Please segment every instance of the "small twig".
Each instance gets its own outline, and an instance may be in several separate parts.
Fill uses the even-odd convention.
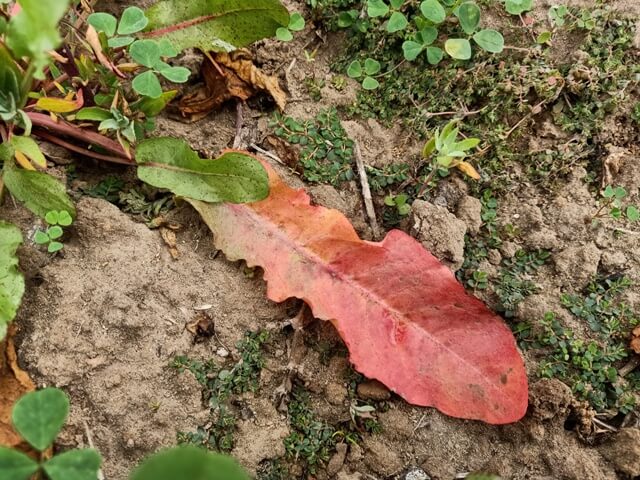
[[[301,174],[289,166],[281,159],[276,155],[260,147],[254,143],[253,143],[248,146],[252,149],[268,158],[269,158],[279,163],[288,169],[291,173],[299,176]]]
[[[422,415],[416,425],[413,430],[413,434],[423,426],[423,421],[426,415],[427,414],[422,414]]]
[[[242,130],[244,125],[243,108],[243,101],[237,98],[236,105],[236,132],[233,144],[233,148],[236,149],[240,148],[242,145]]]
[[[623,378],[634,370],[639,366],[640,366],[640,356],[638,355],[634,355],[629,362],[622,367],[618,372],[618,375]]]
[[[379,238],[380,234],[379,228],[372,199],[370,187],[367,176],[364,163],[358,142],[354,140],[354,150],[356,163],[360,177],[363,197],[366,211],[372,230],[373,236],[376,241]]]
[[[597,425],[605,429],[613,432],[617,432],[618,430],[614,427],[602,421],[595,417],[591,420]]]
[[[83,421],[84,426],[87,439],[90,448],[95,449],[93,441],[91,432],[88,425],[86,421]],[[105,480],[104,473],[103,475],[102,469],[99,469],[97,473],[97,479],[100,480]]]
[[[32,134],[42,139],[60,146],[68,150],[99,160],[131,166],[133,163],[120,157],[112,156],[101,154],[67,142],[59,138],[49,134],[41,130],[34,130]]]
[[[619,232],[631,235],[640,235],[640,231],[635,231],[617,227],[607,225],[606,228],[615,232]]]
[[[509,138],[512,133],[521,125],[528,120],[541,112],[541,108],[546,102],[546,100],[543,100],[532,108],[532,110],[519,121],[507,132],[503,136],[503,140]]]

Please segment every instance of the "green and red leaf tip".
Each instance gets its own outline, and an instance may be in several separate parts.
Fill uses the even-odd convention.
[[[450,416],[499,424],[515,422],[523,417],[527,410],[528,388],[525,367],[512,333],[501,318],[490,310],[479,300],[468,294],[449,269],[442,264],[417,241],[402,231],[393,230],[379,243],[361,240],[344,214],[338,211],[311,205],[309,196],[302,190],[295,190],[286,185],[270,166],[263,162],[269,174],[270,194],[267,199],[251,204],[213,204],[191,201],[213,232],[216,245],[231,260],[245,259],[249,266],[261,266],[264,270],[268,297],[277,303],[293,297],[305,300],[316,318],[331,321],[348,347],[353,366],[365,376],[378,380],[410,403],[421,406],[431,406]]]

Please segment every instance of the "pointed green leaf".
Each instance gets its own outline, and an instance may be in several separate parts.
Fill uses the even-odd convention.
[[[274,36],[278,28],[288,26],[290,21],[289,13],[279,0],[230,0],[213,2],[209,0],[161,0],[145,11],[150,22],[147,36],[155,39],[166,38],[178,50],[194,47],[207,51],[229,52],[235,49],[245,47],[261,39]]]
[[[90,449],[75,449],[57,455],[53,457],[44,464],[43,468],[50,480],[96,480],[98,471],[101,463],[101,458],[97,451]]]
[[[147,26],[149,22],[143,10],[135,6],[131,6],[124,10],[117,31],[119,35],[130,35],[142,31]]]
[[[397,32],[405,29],[408,25],[407,19],[403,13],[397,11],[392,13],[387,25],[387,31],[391,33]]]
[[[374,18],[386,16],[389,12],[389,6],[382,0],[367,0],[367,13],[369,17]]]
[[[169,138],[156,138],[143,141],[137,146],[136,159],[139,165],[138,175],[141,180],[159,188],[167,188],[177,195],[209,202],[221,202],[242,203],[260,200],[268,196],[268,178],[265,170],[257,160],[248,154],[229,152],[214,160],[200,159],[184,140]]]
[[[49,51],[54,50],[60,45],[61,39],[58,29],[58,23],[66,13],[69,5],[69,0],[46,1],[40,0],[20,0],[21,11],[11,18],[7,29],[6,44],[13,52],[16,58],[29,57],[35,67],[35,78],[44,79],[43,68],[49,64]]]
[[[466,151],[476,147],[480,142],[480,139],[476,138],[468,138],[466,139],[461,141],[453,145],[453,149],[455,150],[462,151]]]
[[[4,169],[3,179],[6,187],[14,197],[23,203],[27,208],[43,219],[49,211],[56,210],[65,210],[75,217],[75,208],[71,200],[67,194],[65,186],[53,177],[45,173],[34,171],[29,171],[14,167]]]
[[[469,60],[471,57],[471,46],[470,42],[466,39],[448,39],[445,43],[445,51],[453,58],[459,60]]]
[[[146,459],[141,466],[136,469],[131,476],[131,480],[193,480],[197,479],[216,480],[249,480],[249,477],[236,462],[233,458],[211,452],[195,447],[180,447],[158,453]]]
[[[109,110],[99,107],[85,107],[78,111],[75,115],[76,120],[102,121],[112,118],[112,114]]]
[[[111,37],[115,34],[117,25],[117,20],[114,16],[107,13],[101,12],[90,14],[86,21],[95,28],[99,32],[103,32],[108,36],[106,37]]]
[[[441,62],[444,56],[444,54],[443,50],[437,47],[428,47],[427,50],[427,56],[428,62],[432,65],[436,65]]]
[[[153,98],[159,98],[162,94],[162,88],[156,74],[152,71],[147,71],[138,75],[133,79],[132,84],[133,89],[139,94]]]
[[[13,407],[12,416],[12,423],[18,433],[32,446],[39,451],[43,451],[51,445],[64,424],[68,415],[69,401],[65,393],[55,388],[47,388],[42,390],[29,393],[20,398]]]
[[[442,23],[446,18],[446,12],[444,8],[438,0],[425,0],[421,3],[420,8],[421,12],[424,16],[426,18],[432,22],[438,24]]]
[[[433,137],[426,143],[423,149],[422,156],[425,158],[427,158],[435,151],[436,147],[436,137]]]
[[[492,53],[501,53],[504,48],[504,38],[501,33],[495,30],[491,29],[487,29],[477,32],[473,37],[474,41],[482,48],[486,51]]]
[[[17,248],[22,242],[22,236],[20,230],[12,224],[0,220],[0,341],[3,340],[6,334],[8,324],[14,319],[21,302],[25,287],[24,278],[18,267],[18,258],[16,254]]]
[[[150,40],[137,40],[129,47],[129,53],[133,61],[149,68],[153,68],[161,59],[161,53],[159,45],[156,41]]]
[[[480,8],[473,2],[462,3],[455,13],[459,20],[460,25],[464,32],[470,35],[474,33],[479,26],[481,13]]]
[[[154,117],[164,110],[166,106],[177,94],[177,90],[170,90],[172,91],[163,92],[161,96],[157,98],[144,97],[130,106],[135,109],[139,110],[144,113],[148,117]]]
[[[362,83],[362,85],[363,89],[368,90],[373,90],[377,89],[380,86],[379,81],[371,77],[367,76],[368,77],[365,77]]]
[[[14,135],[11,139],[11,144],[16,151],[20,152],[41,168],[46,168],[46,160],[39,146],[32,137]]]
[[[28,480],[39,470],[39,464],[22,452],[4,447],[0,447],[0,472],[3,480]]]
[[[350,78],[359,78],[363,75],[363,71],[361,62],[356,60],[352,62],[349,66],[347,70],[347,73]]]
[[[424,47],[423,45],[414,41],[405,41],[402,46],[405,60],[411,61],[415,60],[422,51]]]

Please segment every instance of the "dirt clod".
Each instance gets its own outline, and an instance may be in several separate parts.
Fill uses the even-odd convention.
[[[640,429],[631,428],[627,428],[621,430],[617,435],[613,436],[609,442],[600,447],[600,451],[604,457],[612,463],[617,471],[632,476],[636,476],[640,475]]]
[[[377,381],[374,380],[370,381],[366,381],[358,385],[357,390],[358,395],[363,399],[367,399],[379,401],[386,400],[390,398],[391,394],[389,390],[382,384]]]
[[[537,382],[531,386],[530,393],[529,411],[532,417],[541,420],[549,420],[555,418],[560,418],[563,422],[566,415],[572,400],[572,395],[571,390],[567,385],[556,379],[544,379]]]

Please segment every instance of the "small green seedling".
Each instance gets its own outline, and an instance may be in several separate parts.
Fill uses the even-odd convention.
[[[386,196],[384,200],[385,204],[390,207],[394,207],[397,211],[398,215],[405,216],[409,214],[411,210],[411,204],[407,203],[409,199],[408,195],[404,194],[400,194],[398,195],[390,195]]]
[[[347,73],[350,78],[361,80],[362,86],[365,90],[376,90],[381,84],[373,77],[381,71],[381,64],[377,61],[371,58],[366,58],[364,64],[357,60],[353,61],[348,68]]]
[[[276,38],[281,41],[286,42],[292,41],[294,37],[292,32],[298,32],[303,30],[305,26],[305,21],[302,15],[296,12],[291,15],[288,27],[281,27],[276,30]]]
[[[597,219],[609,216],[614,219],[621,219],[626,217],[629,221],[635,222],[640,220],[640,211],[636,205],[629,205],[625,208],[622,203],[622,201],[627,195],[626,191],[622,186],[613,187],[609,185],[601,193],[602,199],[600,207],[597,212],[593,215],[592,219],[595,223]]]
[[[45,219],[49,226],[46,231],[39,230],[35,233],[34,240],[37,245],[47,245],[47,249],[49,253],[54,253],[63,249],[64,245],[59,240],[64,234],[63,228],[71,225],[73,220],[70,214],[65,211],[51,211],[46,214]]]
[[[134,34],[141,32],[148,24],[148,20],[143,10],[137,7],[132,6],[127,8],[123,13],[119,23],[116,17],[107,13],[101,12],[91,14],[86,21],[99,32],[103,33],[107,39],[107,45],[114,49],[124,47],[132,44],[135,40]]]
[[[555,5],[551,6],[548,12],[548,16],[551,23],[556,27],[560,27],[564,26],[566,22],[565,18],[569,13],[568,8],[564,5]]]
[[[467,280],[467,285],[475,290],[485,290],[488,286],[488,274],[483,271],[474,271],[471,278]]]
[[[526,12],[531,10],[533,7],[533,0],[505,0],[505,8],[508,13],[514,15],[521,15]]]
[[[97,451],[90,449],[75,449],[58,454],[47,460],[36,461],[20,451],[0,446],[0,475],[3,480],[29,480],[35,476],[52,480],[88,480],[97,478],[101,462],[101,458]],[[29,393],[18,400],[13,408],[11,420],[15,429],[28,444],[41,454],[49,449],[65,423],[69,409],[69,401],[65,393],[56,388],[49,388]]]

